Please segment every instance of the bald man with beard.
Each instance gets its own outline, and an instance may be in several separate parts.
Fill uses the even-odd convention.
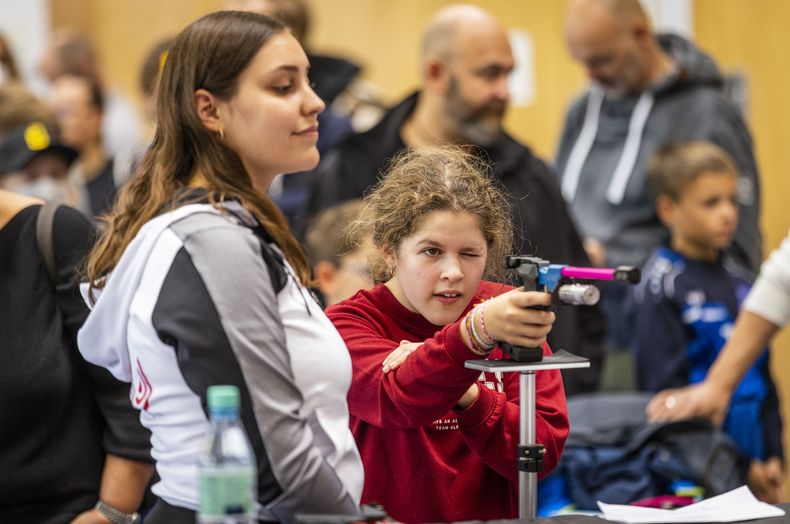
[[[350,199],[360,198],[374,185],[392,158],[404,149],[446,144],[468,146],[491,165],[491,175],[510,197],[515,232],[514,252],[538,256],[556,263],[590,265],[580,238],[563,201],[555,175],[545,163],[503,130],[503,121],[510,99],[508,77],[515,65],[505,27],[486,11],[470,5],[452,5],[441,10],[431,20],[424,34],[421,52],[422,88],[393,107],[375,127],[366,132],[348,137],[323,158],[316,172],[305,215],[310,219],[322,210]],[[574,370],[563,377],[567,394],[595,391],[599,381],[605,332],[603,316],[596,307],[562,309],[549,337],[549,343],[555,350],[564,349],[591,359],[591,369]]]

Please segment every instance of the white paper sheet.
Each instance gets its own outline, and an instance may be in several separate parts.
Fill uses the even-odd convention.
[[[598,501],[598,505],[602,513],[599,517],[612,521],[624,522],[630,524],[685,523],[720,522],[733,522],[786,515],[784,511],[777,507],[758,501],[745,485],[734,490],[699,502],[685,507],[670,510],[623,505],[608,504]]]

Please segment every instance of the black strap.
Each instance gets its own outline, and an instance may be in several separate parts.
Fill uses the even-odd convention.
[[[57,203],[47,202],[40,208],[36,224],[36,236],[39,253],[44,264],[51,282],[54,286],[57,282],[56,268],[52,234],[53,230],[54,218],[55,213],[60,204]]]
[[[271,246],[274,242],[268,232],[262,226],[258,225],[251,229],[258,237],[260,241],[262,253],[262,257],[269,271],[272,284],[275,294],[279,293],[285,286],[287,282],[287,274],[285,268],[285,263],[282,255]]]

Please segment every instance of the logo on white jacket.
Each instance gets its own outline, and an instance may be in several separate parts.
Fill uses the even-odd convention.
[[[139,358],[136,358],[136,372],[138,376],[137,384],[134,395],[132,399],[132,403],[135,408],[147,411],[149,407],[149,402],[152,392],[152,387],[147,377],[144,372],[141,364]]]

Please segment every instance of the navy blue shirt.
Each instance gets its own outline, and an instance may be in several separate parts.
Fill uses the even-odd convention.
[[[634,293],[637,381],[641,391],[654,391],[701,382],[731,333],[740,306],[751,288],[751,282],[747,272],[723,257],[713,262],[691,260],[668,248],[660,248],[647,263],[643,271],[644,279]],[[734,394],[724,426],[743,452],[751,457],[761,459],[772,456],[782,456],[781,439],[781,422],[775,388],[769,372],[769,357],[767,349],[747,373]]]

